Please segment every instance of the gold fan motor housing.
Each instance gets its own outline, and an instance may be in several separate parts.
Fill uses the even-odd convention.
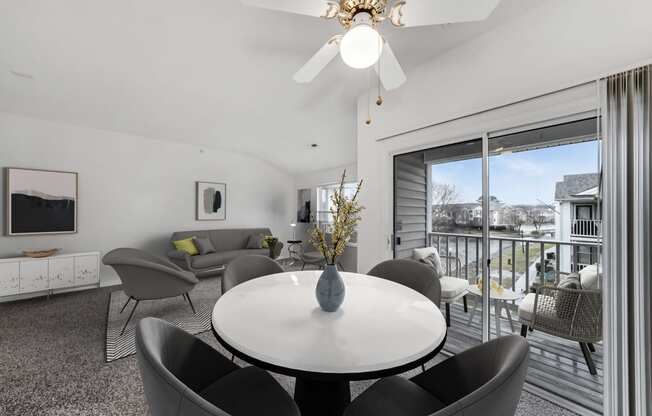
[[[361,12],[365,12],[371,15],[373,22],[377,23],[381,21],[385,12],[388,0],[340,0],[339,5],[339,12],[338,17],[341,24],[346,28],[350,27],[356,14]]]

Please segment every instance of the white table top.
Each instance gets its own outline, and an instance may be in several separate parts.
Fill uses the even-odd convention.
[[[315,295],[315,289],[321,270],[281,273],[250,280],[235,287],[222,296],[214,307],[212,319],[215,332],[234,349],[263,362],[288,369],[319,373],[340,374],[363,373],[390,369],[409,364],[431,353],[441,345],[446,336],[446,324],[442,313],[428,298],[407,287],[384,279],[358,274],[342,272],[346,287],[346,297],[340,309],[333,313],[324,312],[319,308]]]
[[[501,300],[508,301],[517,300],[525,296],[524,295],[513,291],[511,289],[503,288],[503,292],[499,292],[495,289],[490,290],[490,298],[496,300]],[[469,286],[468,291],[473,294],[481,297],[482,293],[479,287],[475,284]]]

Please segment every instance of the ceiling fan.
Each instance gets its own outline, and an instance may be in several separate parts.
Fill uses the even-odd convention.
[[[378,28],[386,19],[394,26],[399,28],[484,20],[489,16],[501,0],[314,0],[241,0],[247,5],[274,10],[318,17],[325,19],[338,19],[345,33],[332,36],[310,60],[294,74],[294,80],[299,83],[310,83],[339,53],[345,64],[356,69],[363,69],[373,66],[383,86],[387,90],[398,88],[406,81],[406,76],[387,41],[379,34]]]

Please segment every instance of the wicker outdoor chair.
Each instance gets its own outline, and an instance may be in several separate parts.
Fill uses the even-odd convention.
[[[522,324],[521,335],[526,338],[528,330],[539,330],[546,333],[579,343],[591,375],[597,375],[596,368],[591,356],[591,352],[595,352],[594,343],[601,341],[602,337],[602,294],[600,290],[588,289],[572,289],[545,285],[537,288],[535,293],[531,293],[526,296],[519,307],[519,318]]]

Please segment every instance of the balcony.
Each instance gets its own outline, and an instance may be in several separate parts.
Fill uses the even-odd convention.
[[[603,351],[600,343],[595,345],[596,350],[592,355],[597,371],[596,376],[590,374],[578,343],[535,330],[527,336],[531,349],[527,382],[533,389],[556,395],[585,409],[588,414],[602,414],[603,372]],[[559,279],[573,270],[579,270],[584,266],[575,255],[579,246],[599,248],[600,244],[596,242],[569,242],[496,236],[490,238],[490,278],[505,287],[523,295],[542,284],[555,285]],[[446,274],[463,278],[475,284],[481,272],[482,240],[481,235],[457,234],[436,232],[429,235],[430,244],[443,254],[442,261]],[[451,325],[445,349],[450,353],[455,354],[479,343],[482,337],[481,313],[470,320],[470,313],[465,313],[461,304],[451,305]],[[504,309],[498,318],[502,335],[512,333],[512,327]],[[508,304],[514,323],[514,331],[520,330],[518,314],[518,301]],[[496,336],[494,308],[490,308],[490,330],[492,338]]]
[[[602,234],[602,220],[573,219],[571,226],[571,238],[599,238]]]

